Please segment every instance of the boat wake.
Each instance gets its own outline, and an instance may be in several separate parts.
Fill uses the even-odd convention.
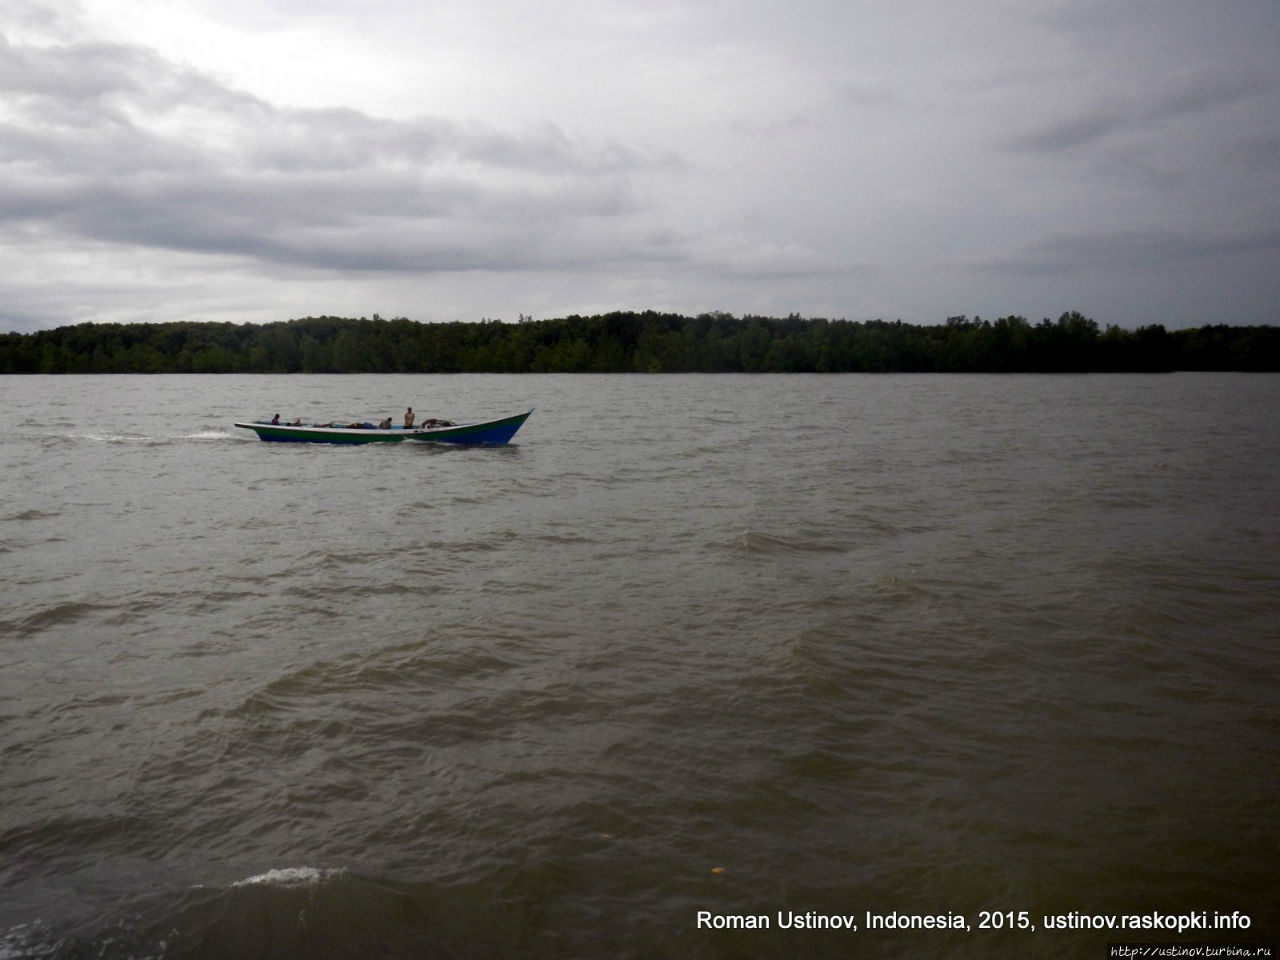
[[[154,445],[170,442],[168,438],[161,438],[135,434],[91,434],[68,434],[65,438],[74,441],[87,441],[93,443],[119,444]],[[60,435],[53,439],[61,439]]]
[[[191,441],[204,443],[230,441],[240,442],[250,439],[223,429],[207,428],[188,433],[166,436],[158,436],[130,433],[78,433],[50,435],[44,439],[50,442],[59,443],[149,446],[160,446]],[[0,960],[5,959],[0,954]]]
[[[246,439],[245,437],[225,430],[209,429],[183,435],[180,439],[186,440],[209,441],[235,440],[238,441]]]

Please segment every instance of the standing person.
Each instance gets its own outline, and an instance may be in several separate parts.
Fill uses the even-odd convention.
[[[414,423],[415,417],[412,407],[408,407],[404,416],[404,429],[411,429]]]

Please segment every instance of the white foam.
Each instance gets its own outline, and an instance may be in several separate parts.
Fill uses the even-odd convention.
[[[152,437],[134,434],[73,434],[69,438],[77,440],[87,440],[92,442],[109,443],[146,443],[157,442]]]
[[[324,880],[344,873],[344,869],[320,869],[309,867],[295,867],[291,868],[272,869],[264,873],[233,883],[233,887],[261,884],[288,886],[299,886],[319,883]]]
[[[220,430],[207,430],[185,435],[183,439],[196,440],[210,440],[239,439],[239,435]]]
[[[31,960],[35,958],[52,956],[57,950],[58,944],[49,938],[49,933],[42,921],[38,920],[32,923],[20,924],[5,931],[0,931],[0,960]]]

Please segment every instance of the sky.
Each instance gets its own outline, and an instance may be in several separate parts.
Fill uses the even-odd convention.
[[[557,317],[631,309],[942,323],[950,316],[1053,318],[1071,309],[1117,327],[1280,324],[1280,3],[1271,0],[469,0],[7,0],[0,9],[0,331],[23,332],[84,322],[269,322],[316,315],[406,317],[424,322]]]

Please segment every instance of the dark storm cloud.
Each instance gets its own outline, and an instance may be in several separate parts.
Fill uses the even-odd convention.
[[[1216,258],[1261,255],[1280,256],[1280,227],[1212,234],[1188,234],[1165,230],[1140,230],[1056,236],[1031,244],[1013,257],[988,260],[966,264],[968,269],[988,273],[1018,275],[1060,274],[1081,271],[1117,271],[1137,269],[1172,269],[1178,264]]]
[[[574,140],[550,123],[519,134],[482,124],[441,118],[384,119],[351,109],[281,108],[133,46],[100,43],[42,47],[0,43],[0,90],[12,109],[0,132],[0,158],[11,166],[0,186],[0,223],[39,225],[87,239],[190,252],[212,252],[329,269],[412,271],[513,268],[572,260],[585,254],[562,229],[572,218],[606,218],[625,214],[635,206],[627,175],[639,169],[677,165],[674,155],[644,157],[616,142],[589,144]],[[556,248],[539,242],[561,229]]]
[[[1090,144],[1120,132],[1135,131],[1228,106],[1277,91],[1277,80],[1259,74],[1247,72],[1242,75],[1202,74],[1186,79],[1154,92],[1144,99],[1132,93],[1125,103],[1108,102],[1095,106],[1013,138],[1010,143],[1013,149],[1034,152],[1053,153]]]
[[[1015,149],[1037,152],[1054,153],[1093,142],[1124,127],[1126,123],[1125,115],[1111,107],[1104,107],[1055,122],[1034,132],[1015,138],[1011,144]]]

